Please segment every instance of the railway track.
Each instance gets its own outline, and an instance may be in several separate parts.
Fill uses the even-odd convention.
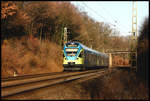
[[[62,74],[64,72],[57,72],[53,73],[47,73],[39,74],[29,75],[25,75],[13,77],[9,77],[1,78],[2,83],[3,82],[10,81],[23,79],[30,78],[38,77],[47,76],[53,75]]]
[[[76,80],[82,78],[94,76],[99,75],[99,76],[102,75],[107,74],[111,72],[113,72],[113,70],[107,69],[99,69],[95,70],[91,70],[82,72],[66,72],[58,73],[39,75],[38,76],[36,75],[20,77],[11,78],[3,79],[1,83],[1,96],[2,98],[5,97],[17,94],[24,92],[29,91],[36,89],[43,88],[41,87],[46,87],[52,85],[58,84],[59,83],[63,83],[69,81]]]

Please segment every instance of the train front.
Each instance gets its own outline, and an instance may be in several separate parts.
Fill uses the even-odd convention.
[[[66,43],[64,46],[63,53],[64,54],[63,57],[63,62],[64,70],[78,70],[82,69],[82,68],[84,64],[84,59],[82,55],[83,51],[83,49],[80,44],[81,43],[73,42],[68,42],[70,43]]]

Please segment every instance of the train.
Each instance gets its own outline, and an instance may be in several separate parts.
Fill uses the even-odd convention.
[[[107,54],[100,52],[97,51],[87,47],[87,46],[84,45],[79,42],[66,42],[68,43],[64,44],[63,51],[63,63],[64,71],[73,70],[84,70],[93,69],[97,68],[108,67],[109,63],[109,56]]]

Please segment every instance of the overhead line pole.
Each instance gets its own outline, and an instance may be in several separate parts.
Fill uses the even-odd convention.
[[[132,15],[132,27],[133,39],[136,40],[137,38],[137,2],[133,1]],[[135,3],[136,3],[136,4],[135,5]]]
[[[137,2],[135,1],[133,1],[132,10],[132,40],[131,38],[132,42],[131,48],[132,50],[130,51],[135,51],[135,53],[131,54],[131,63],[132,67],[136,69],[137,72]]]

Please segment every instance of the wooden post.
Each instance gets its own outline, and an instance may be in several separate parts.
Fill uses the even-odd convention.
[[[14,71],[13,77],[14,75],[14,77],[19,76],[16,74],[18,73]]]
[[[113,54],[109,53],[109,68],[113,67],[112,66],[112,55]]]

